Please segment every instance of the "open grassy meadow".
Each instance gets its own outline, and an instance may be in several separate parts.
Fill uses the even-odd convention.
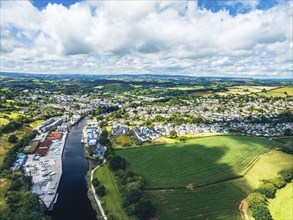
[[[293,96],[293,87],[282,87],[284,88],[280,88],[272,90],[272,92],[279,93],[284,93],[285,95],[285,91],[288,95],[289,96]]]
[[[289,183],[283,188],[277,191],[276,196],[276,198],[272,199],[269,200],[269,208],[271,213],[274,220],[289,220],[293,219],[293,205],[292,207],[293,201],[293,182],[292,182],[290,183]]]
[[[4,118],[0,118],[0,126],[3,126],[9,123],[9,120],[8,120]]]
[[[100,184],[104,185],[106,189],[106,196],[100,200],[102,200],[103,209],[104,207],[106,214],[110,219],[110,216],[112,216],[112,219],[123,220],[127,219],[131,219],[131,218],[127,216],[124,212],[122,205],[122,201],[116,182],[114,175],[109,169],[107,166],[102,166],[96,170],[94,175],[99,180]]]
[[[282,143],[268,139],[243,136],[215,136],[188,140],[184,143],[168,144],[145,147],[116,150],[116,154],[125,158],[127,162],[128,169],[142,175],[146,182],[145,191],[146,196],[154,203],[160,219],[241,219],[238,209],[239,203],[246,195],[240,184],[236,180],[242,178],[242,176],[255,160],[259,156],[270,151]]]
[[[261,86],[236,86],[232,87],[227,87],[228,91],[224,92],[217,93],[220,95],[227,95],[232,94],[247,95],[253,93],[258,93],[262,91],[263,89],[267,90],[271,90],[277,87]]]
[[[32,128],[25,126],[20,129],[10,133],[2,135],[0,138],[0,166],[2,165],[6,154],[9,150],[14,144],[8,142],[8,138],[11,134],[15,134],[19,139],[23,138],[23,137],[32,131]]]
[[[256,162],[252,168],[245,174],[243,178],[236,180],[247,193],[251,193],[251,191],[259,187],[262,182],[262,180],[267,179],[272,179],[276,177],[278,172],[282,170],[292,168],[293,166],[293,156],[279,151],[272,151],[270,152],[265,154],[261,156],[260,157]]]
[[[119,148],[120,147],[128,147],[132,145],[132,140],[130,135],[124,135],[126,134],[122,135],[116,136],[111,139],[111,141],[114,146]]]
[[[124,150],[117,150],[116,154],[125,158],[128,163],[129,169],[138,173],[144,177],[147,183],[146,187],[150,189],[157,188],[169,188],[184,187],[190,184],[197,186],[208,184],[234,178],[239,175],[248,167],[253,159],[257,156],[267,152],[280,143],[263,138],[256,138],[244,136],[222,136],[218,137],[210,137],[188,140],[184,143],[160,145],[140,148],[135,148]]]

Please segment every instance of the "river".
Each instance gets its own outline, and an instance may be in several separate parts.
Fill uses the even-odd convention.
[[[54,220],[96,220],[96,214],[91,205],[91,203],[87,196],[87,185],[85,177],[86,174],[89,169],[89,166],[84,154],[83,147],[81,143],[82,131],[83,128],[86,124],[86,117],[77,124],[73,126],[67,138],[63,155],[62,162],[63,172],[58,190],[59,196],[57,202],[54,206],[53,210],[48,212],[48,215]]]

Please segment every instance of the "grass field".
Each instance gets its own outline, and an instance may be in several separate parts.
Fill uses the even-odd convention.
[[[292,207],[293,201],[293,182],[292,182],[290,183],[289,183],[283,188],[277,191],[276,196],[276,198],[272,199],[269,200],[269,208],[271,213],[274,220],[292,220],[293,218],[293,205]]]
[[[112,144],[116,147],[121,147],[119,148],[124,147],[130,146],[132,145],[132,141],[131,136],[127,135],[118,135],[120,136],[116,136],[112,138],[111,139]]]
[[[30,126],[34,129],[41,125],[44,121],[45,120],[38,120],[36,121],[35,121],[31,123],[30,122]]]
[[[237,86],[233,87],[227,87],[228,91],[224,92],[217,93],[220,95],[236,94],[243,95],[247,95],[253,93],[258,93],[262,91],[263,89],[270,90],[275,88],[277,87],[261,86]]]
[[[286,97],[286,94],[272,91],[269,91],[265,93],[264,92],[256,93],[260,96],[271,97]]]
[[[272,92],[281,93],[285,93],[286,92],[289,96],[293,96],[293,87],[282,87],[284,88],[280,88],[272,90]]]
[[[127,162],[128,169],[142,175],[146,182],[145,191],[148,198],[152,200],[161,219],[241,219],[238,209],[239,202],[245,197],[245,193],[235,179],[240,178],[240,174],[249,167],[256,157],[270,151],[281,143],[263,138],[258,138],[243,136],[219,136],[217,137],[208,137],[188,140],[183,143],[159,145],[147,147],[116,150],[116,154],[125,158]]]
[[[16,112],[12,112],[8,114],[4,113],[0,113],[0,117],[3,117],[4,115],[10,118],[11,119],[16,119],[17,117],[23,115]]]
[[[238,210],[239,201],[244,197],[244,195],[240,188],[236,185],[231,183],[221,183],[212,186],[208,186],[197,189],[193,189],[159,190],[149,190],[145,191],[147,197],[151,200],[159,214],[159,218],[168,220],[187,219],[213,219],[234,220],[241,219]]]
[[[271,141],[267,139],[242,136],[222,136],[218,137],[210,137],[188,140],[185,143],[160,145],[140,148],[135,148],[124,150],[117,150],[116,154],[125,158],[128,163],[129,169],[134,171],[143,176],[147,183],[146,188],[161,188],[184,187],[190,184],[198,186],[233,178],[241,173],[250,163],[255,157],[269,151],[275,146],[280,144],[279,142]]]
[[[153,142],[155,143],[153,144],[172,144],[181,142],[179,140],[166,137],[161,136],[161,137],[156,138]]]
[[[282,170],[292,168],[293,166],[293,156],[279,151],[273,151],[261,156],[251,169],[245,174],[244,178],[236,180],[235,181],[239,183],[242,188],[248,193],[251,193],[251,190],[257,189],[264,179],[271,179],[276,177],[278,172]]]
[[[127,216],[124,212],[122,205],[122,200],[116,183],[115,178],[113,174],[106,165],[104,165],[96,170],[94,175],[97,177],[101,184],[105,186],[106,190],[106,195],[102,200],[102,204],[109,219],[112,215],[112,219],[123,220],[127,219],[131,219],[131,218]]]
[[[0,126],[3,126],[9,123],[9,120],[8,120],[4,118],[0,118]]]
[[[8,138],[11,134],[15,134],[19,139],[26,135],[27,134],[33,130],[29,127],[24,126],[24,127],[20,129],[10,133],[2,135],[0,138],[0,166],[1,166],[4,160],[6,154],[13,145],[14,144],[12,144],[8,142]]]

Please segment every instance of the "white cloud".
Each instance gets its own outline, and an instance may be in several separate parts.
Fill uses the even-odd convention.
[[[85,1],[72,5],[68,8],[60,4],[50,4],[41,11],[37,9],[28,1],[8,1],[1,4],[1,71],[36,72],[60,72],[110,73],[166,73],[196,75],[242,75],[246,76],[261,75],[272,76],[272,72],[279,73],[281,77],[291,77],[292,65],[292,34],[292,3],[283,3],[265,11],[255,9],[248,13],[232,16],[225,10],[214,13],[205,9],[198,9],[196,1],[169,1],[145,1],[141,2],[133,1]],[[249,1],[252,7],[258,1]]]

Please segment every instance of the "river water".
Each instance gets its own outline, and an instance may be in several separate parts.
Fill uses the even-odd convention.
[[[62,162],[63,172],[58,190],[59,196],[57,202],[54,206],[53,210],[48,212],[48,215],[54,220],[96,220],[96,214],[91,205],[90,201],[87,196],[87,184],[85,178],[86,173],[89,169],[89,166],[84,154],[83,147],[81,143],[82,131],[83,128],[86,124],[86,117],[77,124],[73,126],[67,138],[63,155]]]

